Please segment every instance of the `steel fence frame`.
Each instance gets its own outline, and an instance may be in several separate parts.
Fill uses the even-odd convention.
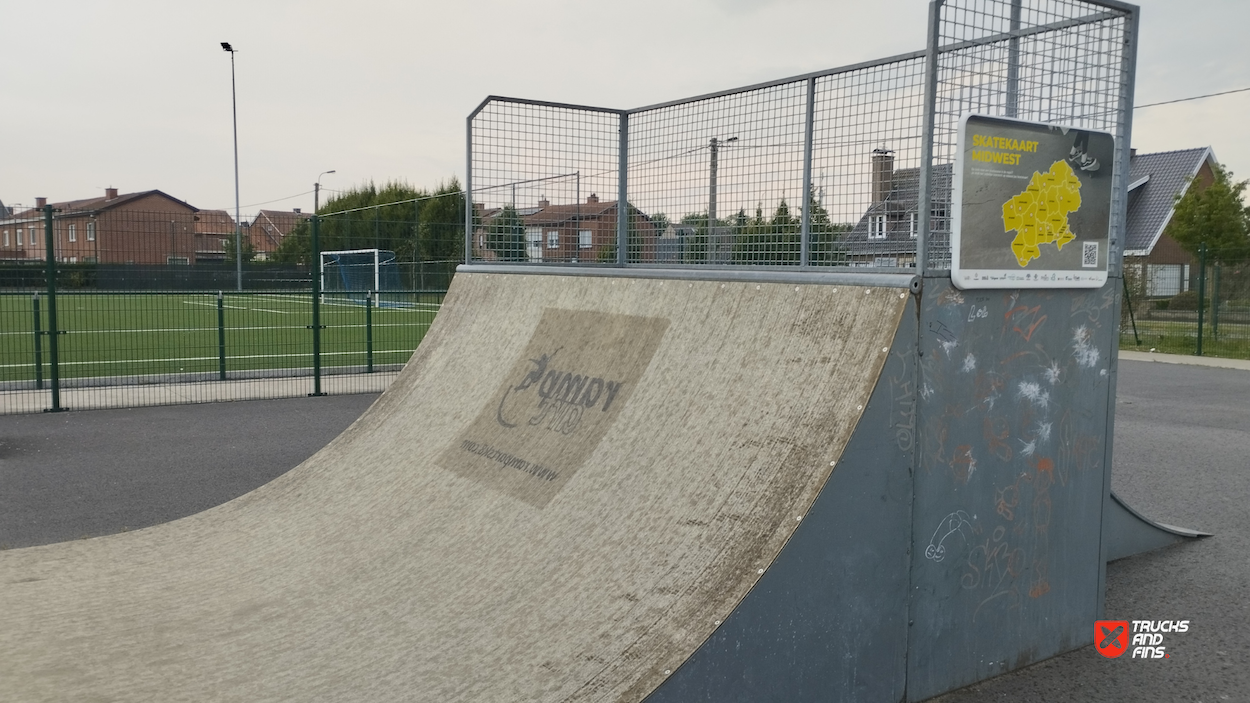
[[[616,217],[615,257],[554,257],[560,265],[621,267],[816,270],[868,267],[878,273],[946,275],[950,265],[949,207],[956,124],[963,110],[1112,132],[1115,140],[1109,274],[1120,275],[1138,22],[1137,7],[1114,0],[934,0],[930,3],[926,49],[918,51],[632,109],[619,109],[499,96],[488,96],[466,119],[466,174],[465,265],[497,265],[498,259],[473,241],[507,205],[524,213],[515,189],[550,206],[553,190],[580,207],[585,188],[559,188],[553,181],[572,173],[586,179],[586,170],[627,206],[630,217]],[[641,238],[638,220],[658,212],[701,216],[704,223],[687,227],[705,239],[702,257],[671,259],[629,238]],[[740,153],[754,147],[738,131],[761,137],[792,137],[739,171],[718,165],[719,153],[727,147]],[[704,187],[701,169],[647,168],[691,155],[708,156],[707,197],[695,194]],[[727,169],[728,183],[719,187],[739,209],[738,224],[725,224],[718,209],[717,173]],[[590,153],[587,140],[572,135],[597,131],[601,145],[617,137],[615,149]],[[548,246],[546,239],[509,263],[551,265],[546,256],[528,256]],[[726,246],[746,249],[752,227],[762,231],[760,251],[723,251]],[[830,198],[818,173],[832,170],[841,181]],[[795,222],[776,223],[795,205],[800,210]],[[748,225],[742,216],[752,200],[760,204]],[[773,218],[766,223],[764,200],[779,205]],[[870,165],[863,163],[872,145],[881,145]],[[883,212],[880,232],[873,211]],[[509,201],[493,195],[508,190]]]

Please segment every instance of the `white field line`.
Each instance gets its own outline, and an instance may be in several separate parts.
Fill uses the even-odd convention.
[[[222,304],[222,307],[225,308],[242,310],[268,312],[278,314],[295,314],[293,311],[283,311],[261,308],[235,306]],[[193,301],[181,301],[187,304],[209,306],[216,307],[216,303],[212,303]]]
[[[217,327],[208,328],[166,328],[132,329],[90,330],[62,330],[66,335],[141,333],[215,332]],[[302,325],[285,325],[283,326],[266,326],[226,327],[226,331],[254,331],[295,330],[308,329]],[[407,328],[423,326],[429,327],[429,322],[416,322],[414,323],[375,323],[371,326],[375,328],[394,327],[400,327]],[[345,325],[329,324],[327,328],[336,329],[366,328],[365,323]],[[0,332],[0,337],[7,336],[27,336],[33,334],[33,330],[20,332]]]
[[[69,362],[61,361],[58,366],[88,365],[161,363],[166,362],[220,361],[220,356],[194,357],[155,359],[88,361]],[[270,354],[227,356],[227,360],[306,357],[312,357],[312,352],[306,353]],[[374,355],[387,354],[410,354],[416,350],[400,349],[392,350],[374,350]],[[347,352],[322,352],[321,356],[356,355],[364,355],[365,351],[351,351]],[[3,364],[0,368],[15,368],[34,367],[33,363]]]

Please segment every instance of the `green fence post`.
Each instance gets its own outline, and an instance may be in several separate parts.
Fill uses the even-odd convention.
[[[1197,332],[1196,355],[1201,356],[1203,352],[1203,331],[1205,296],[1205,285],[1206,277],[1205,262],[1206,248],[1205,243],[1201,243],[1199,251],[1199,275],[1197,321]]]
[[[366,297],[366,343],[367,365],[367,373],[374,373],[373,347],[372,311],[373,305],[373,291],[368,291]]]
[[[1219,302],[1220,280],[1220,266],[1218,260],[1213,265],[1212,298],[1211,322],[1212,330],[1212,336],[1214,341],[1218,341],[1219,337]]]
[[[323,396],[321,389],[321,339],[320,308],[321,284],[320,275],[319,223],[320,219],[315,213],[311,218],[311,261],[310,265],[312,276],[312,326],[314,391],[311,396]]]
[[[217,313],[219,357],[219,378],[223,381],[227,380],[226,355],[226,342],[224,320],[224,294],[219,290],[217,298]]]
[[[36,389],[43,390],[42,347],[42,326],[38,291],[33,296],[34,340],[35,379],[36,383]]]
[[[46,270],[46,281],[48,300],[48,327],[50,366],[49,366],[52,397],[52,406],[49,412],[59,412],[63,410],[60,403],[58,334],[56,295],[56,276],[55,243],[53,223],[54,208],[50,205],[44,207]]]

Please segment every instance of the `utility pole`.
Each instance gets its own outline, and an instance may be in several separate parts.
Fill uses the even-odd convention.
[[[723,262],[722,242],[715,229],[715,224],[717,220],[717,192],[718,154],[720,145],[735,142],[739,138],[735,136],[722,141],[715,137],[710,139],[710,172],[709,177],[708,228],[709,246],[713,254],[709,258],[716,262]]]

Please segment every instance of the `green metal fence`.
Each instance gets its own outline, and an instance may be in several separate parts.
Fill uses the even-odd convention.
[[[1250,262],[1227,264],[1210,263],[1200,254],[1197,265],[1174,268],[1188,273],[1172,276],[1171,289],[1148,279],[1150,269],[1143,267],[1126,267],[1124,281],[1127,304],[1123,306],[1121,330],[1121,348],[1126,350],[1250,359]]]
[[[196,212],[97,212],[93,215],[45,206],[0,221],[0,414],[384,391],[417,347],[438,311],[457,262],[455,258],[433,260],[420,257],[435,237],[454,254],[463,239],[463,226],[389,217],[385,209],[295,219],[290,229],[269,242],[249,241],[242,268],[233,261],[232,221],[206,233]],[[344,250],[375,253],[346,256]]]

